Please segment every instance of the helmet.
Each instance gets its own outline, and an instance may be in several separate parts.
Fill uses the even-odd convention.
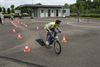
[[[60,24],[62,22],[59,20],[54,21],[57,23],[55,24]]]

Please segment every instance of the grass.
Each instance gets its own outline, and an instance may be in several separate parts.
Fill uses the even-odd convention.
[[[100,17],[80,17],[82,18],[89,19],[100,20]]]

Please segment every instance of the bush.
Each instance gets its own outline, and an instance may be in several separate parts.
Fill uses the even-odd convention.
[[[23,12],[22,17],[29,17],[30,15],[26,13],[24,13]]]
[[[28,14],[23,14],[20,16],[18,15],[20,14],[14,14],[14,17],[27,17],[31,16]],[[10,14],[4,14],[4,18],[10,18]]]
[[[95,17],[100,17],[100,14],[80,14],[80,17],[92,17],[97,18]],[[73,13],[69,16],[73,17],[77,17],[77,13]]]
[[[97,18],[95,17],[100,17],[100,14],[81,14],[81,17],[92,17]]]
[[[28,14],[21,14],[21,16],[19,14],[15,14],[14,17],[27,17],[31,16]]]
[[[77,15],[77,13],[71,13],[70,16],[72,17],[76,17]]]
[[[4,14],[4,18],[10,18],[10,14]]]

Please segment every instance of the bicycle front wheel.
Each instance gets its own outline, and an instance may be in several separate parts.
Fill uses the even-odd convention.
[[[59,41],[55,41],[54,43],[54,47],[55,53],[59,55],[61,52],[61,46]]]

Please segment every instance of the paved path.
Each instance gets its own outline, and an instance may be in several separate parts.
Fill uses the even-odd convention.
[[[67,37],[66,38],[68,42],[65,44],[62,43],[62,52],[58,57],[55,53],[53,48],[49,49],[45,48],[45,47],[40,45],[36,40],[42,38],[45,42],[45,35],[46,35],[44,30],[43,27],[44,26],[46,22],[35,22],[34,20],[34,22],[28,19],[28,20],[29,21],[25,23],[23,22],[28,21],[24,19],[19,20],[18,18],[17,22],[15,19],[12,24],[10,20],[6,22],[2,25],[0,25],[0,60],[3,60],[1,61],[0,62],[0,66],[5,67],[14,67],[12,66],[19,67],[38,67],[42,66],[53,67],[100,67],[100,47],[100,30],[99,23],[75,23],[67,22],[66,19],[61,19],[64,21],[62,25],[61,24],[62,30],[62,34],[60,35],[60,39],[63,35]],[[27,54],[26,55],[23,51],[23,49],[28,41],[29,45],[30,49],[31,47],[31,52]],[[16,38],[19,32],[20,33],[21,33],[23,37],[23,39],[21,40],[17,40]],[[16,28],[16,32],[15,33],[13,32],[12,31],[13,28]],[[50,21],[48,20],[44,19],[43,21]],[[37,27],[38,25],[39,29],[37,31]],[[42,20],[40,18],[39,21],[40,21]],[[50,19],[50,20],[54,20],[55,19]],[[17,28],[15,27],[16,25],[17,27]]]

